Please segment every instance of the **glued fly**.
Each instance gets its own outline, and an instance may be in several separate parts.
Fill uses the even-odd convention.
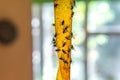
[[[73,11],[71,15],[73,18],[74,13]]]
[[[56,47],[56,44],[53,44],[54,47]]]
[[[65,59],[63,62],[67,64],[68,64],[68,63]]]
[[[56,47],[56,41],[54,37],[52,41],[54,47]]]
[[[53,42],[53,46],[56,47],[56,42]]]
[[[70,60],[70,63],[72,63],[72,57]]]
[[[64,34],[67,30],[69,26],[66,26],[63,31]]]
[[[55,34],[52,41],[54,47],[56,47],[56,38],[57,34]]]
[[[72,0],[72,4],[71,2],[72,6],[75,6],[75,0]]]
[[[66,44],[66,43],[65,41],[62,46],[63,48]]]
[[[52,25],[55,26],[54,22]]]
[[[61,49],[56,49],[57,52],[61,51],[59,50]]]
[[[71,37],[75,38],[73,35],[73,33],[71,33]]]
[[[71,6],[71,11],[73,8],[73,6]]]
[[[62,49],[62,51],[65,55],[66,53],[66,51]]]
[[[71,45],[71,49],[74,49],[73,45]]]
[[[59,4],[54,4],[54,7],[57,7],[58,5]]]
[[[71,37],[73,37],[73,33],[71,33]]]
[[[65,60],[61,57],[58,59],[63,60]]]
[[[61,24],[64,25],[64,19]]]
[[[68,51],[68,53],[72,50],[69,48]]]
[[[73,35],[73,33],[71,33],[71,38],[72,38],[76,39],[75,38]]]
[[[54,37],[52,41],[55,42],[55,38]]]
[[[65,37],[67,40],[71,40],[71,36],[67,36]]]
[[[56,47],[56,42],[53,42],[53,46]]]
[[[58,35],[55,33],[54,37],[56,37]]]

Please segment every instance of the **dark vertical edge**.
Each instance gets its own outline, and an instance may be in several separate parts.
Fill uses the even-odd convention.
[[[85,35],[84,48],[84,66],[85,70],[84,68],[85,72],[85,80],[88,80],[88,64],[87,66],[88,62],[88,48],[87,47],[89,34],[88,33],[87,27],[88,25],[88,1],[86,1],[85,4],[85,21],[84,25]]]
[[[40,80],[43,80],[43,26],[42,13],[42,4],[40,4],[40,54],[41,52],[40,57],[40,61],[41,59],[40,64],[40,72],[41,70],[40,74],[41,78]]]

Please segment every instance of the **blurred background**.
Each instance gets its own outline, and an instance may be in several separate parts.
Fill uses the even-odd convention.
[[[92,1],[84,0],[76,0],[76,4],[73,10],[74,12],[73,21],[72,26],[73,24],[73,29],[74,39],[72,39],[72,44],[73,44],[75,48],[76,49],[72,51],[72,61],[73,59],[71,66],[71,80],[120,80],[120,51],[120,4],[120,0],[90,0]],[[53,1],[47,0],[33,0],[32,7],[32,22],[31,20],[32,28],[33,49],[32,57],[33,67],[33,79],[36,80],[55,80],[58,66],[57,58],[57,54],[55,53],[54,48],[52,45],[52,40],[54,33],[54,28],[52,25],[54,22],[54,12]]]

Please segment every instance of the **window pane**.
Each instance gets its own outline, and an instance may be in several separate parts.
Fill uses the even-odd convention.
[[[84,73],[84,53],[83,55],[84,51],[83,52],[84,48],[83,50],[83,44],[85,37],[84,30],[84,26],[85,12],[85,2],[83,1],[78,1],[77,0],[76,5],[73,10],[74,12],[73,20],[72,24],[73,24],[72,30],[74,37],[73,35],[72,43],[74,47],[74,50],[72,50],[72,57],[71,72],[71,80],[84,80],[84,76],[85,78]]]
[[[113,36],[101,35],[98,35],[94,36],[90,36],[88,42],[88,70],[89,80],[120,80],[120,61],[119,63],[120,59],[120,36]]]
[[[91,1],[89,4],[88,19],[88,30],[91,32],[120,32],[120,15],[119,17],[120,11],[120,2],[119,0],[116,0],[112,1]]]
[[[37,4],[32,4],[32,19],[31,23],[32,27],[32,39],[33,47],[32,45],[33,49],[32,57],[33,69],[33,79],[36,80],[41,80],[41,70],[42,72],[41,68],[40,63],[41,65],[41,57],[40,59],[41,55],[41,50],[40,52],[41,45],[40,47],[41,43],[40,45],[41,38],[40,31],[40,20],[39,15],[40,17],[40,11],[39,7],[41,7]]]
[[[43,73],[42,77],[43,75],[43,80],[55,80],[57,71],[57,58],[56,60],[57,56],[55,55],[57,55],[54,51],[52,44],[52,39],[54,32],[54,27],[51,25],[53,24],[54,12],[53,4],[51,3],[44,3],[42,7],[42,13],[43,27]]]

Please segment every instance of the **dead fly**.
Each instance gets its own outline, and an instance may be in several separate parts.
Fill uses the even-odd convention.
[[[73,6],[75,6],[75,0],[73,0]]]
[[[72,12],[71,17],[73,17],[74,13],[75,12]]]
[[[63,48],[66,44],[66,43],[65,41],[62,46]]]
[[[56,41],[54,37],[52,41],[53,42],[55,42]]]
[[[71,31],[71,37],[73,37],[73,33]]]
[[[70,60],[70,63],[72,63],[72,57]]]
[[[63,31],[64,34],[67,30],[69,26],[66,26]]]
[[[54,37],[56,38],[57,34],[55,33]]]
[[[53,43],[57,43],[56,42],[55,34],[52,41]]]
[[[68,63],[65,59],[63,62],[67,64],[68,64]]]
[[[67,40],[71,40],[71,36],[67,36],[65,37]]]
[[[59,50],[61,49],[56,49],[57,52],[61,51]]]
[[[52,45],[56,45],[56,42],[55,41],[51,42],[54,44]]]
[[[67,54],[67,58],[71,57],[70,56],[70,54]]]
[[[56,47],[56,44],[53,44],[54,47]]]
[[[71,33],[71,38],[75,39],[75,36],[74,38],[73,33]]]
[[[59,4],[54,4],[54,7],[57,7],[58,5]]]
[[[63,60],[65,60],[61,57],[58,59]]]
[[[71,50],[69,47],[68,52],[68,53],[72,51]]]
[[[71,45],[71,49],[74,49],[73,45]]]
[[[61,24],[64,25],[64,19]]]
[[[55,34],[52,41],[54,47],[56,47],[56,38],[57,34]]]
[[[56,42],[53,42],[53,46],[56,47]]]
[[[54,22],[52,25],[55,26]]]
[[[62,49],[62,51],[65,55],[66,53],[66,51]]]
[[[54,37],[52,41],[54,47],[56,47],[56,41]]]
[[[71,7],[71,11],[73,8],[73,4]]]

